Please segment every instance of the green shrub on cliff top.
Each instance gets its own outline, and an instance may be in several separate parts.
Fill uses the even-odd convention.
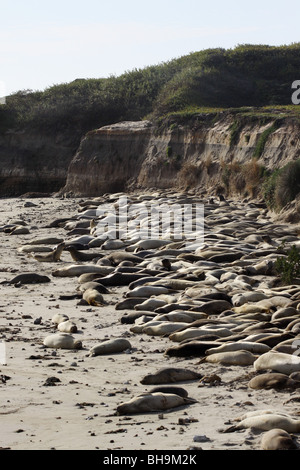
[[[200,51],[156,65],[130,71],[118,76],[95,79],[79,79],[72,82],[53,86],[43,91],[33,92],[21,91],[7,97],[5,108],[0,106],[0,130],[3,132],[9,128],[33,127],[51,132],[57,130],[74,129],[81,134],[89,130],[122,120],[139,120],[149,116],[154,119],[167,114],[194,108],[233,108],[245,106],[266,106],[289,105],[291,101],[291,85],[297,76],[300,66],[300,44],[293,44],[288,46],[244,45],[228,50],[220,48]]]

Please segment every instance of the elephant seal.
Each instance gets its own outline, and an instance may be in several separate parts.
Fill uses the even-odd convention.
[[[46,347],[58,349],[81,349],[82,347],[82,342],[78,340],[74,340],[76,339],[71,335],[67,333],[56,333],[50,335],[45,338],[43,343]]]
[[[53,251],[51,247],[44,246],[40,245],[22,245],[16,250],[20,253],[49,253]]]
[[[275,428],[270,430],[263,434],[261,441],[261,446],[262,450],[295,450],[299,448],[299,447],[295,441],[293,436],[286,431],[278,428]]]
[[[178,346],[174,347],[167,348],[164,354],[171,357],[203,357],[208,349],[218,346],[221,346],[222,344],[215,341],[206,341],[204,340],[198,341],[189,341],[185,343],[180,343]]]
[[[287,415],[281,414],[274,411],[274,413],[264,413],[247,417],[241,420],[238,424],[231,427],[226,431],[229,432],[250,428],[259,430],[263,431],[267,431],[271,430],[275,428],[279,428],[284,430],[288,432],[300,433],[300,420],[295,419]]]
[[[199,373],[188,369],[172,368],[164,368],[159,370],[155,373],[146,375],[140,382],[145,385],[151,385],[160,384],[173,383],[187,381],[198,380],[202,378],[202,375]]]
[[[149,312],[137,311],[127,313],[126,311],[123,316],[120,318],[120,322],[123,324],[134,324],[136,320],[146,314],[153,317],[153,320],[156,315],[155,313]]]
[[[88,289],[94,289],[101,293],[109,294],[110,293],[108,289],[99,282],[91,281],[84,283],[79,285],[79,286],[77,289],[78,291],[83,293],[84,292]]]
[[[293,372],[289,377],[294,380],[299,381],[300,381],[300,372]]]
[[[147,250],[159,248],[163,246],[167,245],[172,242],[172,240],[152,239],[146,239],[144,240],[140,240],[134,244],[127,247],[125,250],[126,251],[132,252],[136,250],[136,249],[141,250]]]
[[[63,243],[65,241],[61,238],[55,237],[46,237],[42,238],[34,239],[32,240],[27,242],[28,245],[55,245]]]
[[[207,355],[232,351],[237,351],[244,350],[249,351],[254,354],[262,354],[269,351],[271,349],[267,345],[254,342],[246,341],[237,341],[235,342],[229,342],[217,347],[207,350],[206,353]]]
[[[297,311],[297,309],[293,307],[287,307],[289,306],[278,309],[275,313],[272,314],[271,320],[272,322],[278,319],[284,318],[287,317],[294,317],[299,315],[299,311]]]
[[[157,392],[155,393],[146,393],[133,398],[127,402],[122,404],[117,407],[117,414],[123,415],[128,414],[135,414],[151,412],[163,411],[179,407],[184,405],[191,404],[197,402],[193,399],[189,398],[180,396],[177,394],[173,394]]]
[[[267,335],[263,338],[257,340],[257,343],[259,343],[267,345],[271,348],[273,348],[279,344],[286,340],[292,339],[296,336],[292,333],[288,332],[284,333],[282,333],[274,334],[269,336]]]
[[[52,276],[57,277],[77,277],[84,273],[96,273],[99,275],[104,275],[104,276],[110,273],[114,270],[114,268],[109,266],[103,266],[91,264],[88,264],[84,265],[73,265],[67,266],[52,272]]]
[[[3,281],[2,284],[6,284],[7,283],[12,285],[15,284],[33,284],[46,283],[51,282],[50,278],[48,276],[42,275],[35,273],[30,272],[28,273],[19,274],[9,281]]]
[[[102,254],[94,253],[87,253],[77,250],[72,246],[71,245],[65,247],[65,251],[68,251],[71,255],[72,259],[75,261],[91,261],[97,258],[102,258],[103,256]]]
[[[14,227],[13,228],[8,230],[4,230],[4,232],[8,232],[11,235],[19,235],[28,234],[30,233],[29,228],[21,225],[18,225]]]
[[[127,252],[120,251],[116,251],[104,257],[107,259],[115,266],[116,266],[123,262],[124,261],[130,261],[137,265],[139,263],[143,260],[140,256],[132,254]]]
[[[273,371],[289,375],[294,372],[300,371],[300,357],[294,355],[278,352],[272,350],[268,352],[261,355],[253,364],[256,371],[265,370],[271,369]]]
[[[116,272],[114,271],[115,267],[111,267],[111,272],[107,275],[105,277],[101,278],[101,283],[105,286],[124,286],[128,285],[135,280],[143,278],[145,275],[141,273],[128,273]]]
[[[77,326],[74,322],[70,320],[66,320],[66,321],[61,322],[57,325],[57,329],[61,332],[70,333],[76,333],[78,330]]]
[[[57,325],[62,322],[69,320],[69,317],[65,314],[57,313],[52,317],[51,322],[56,325]]]
[[[199,280],[195,282],[196,281],[191,281],[184,279],[170,279],[165,278],[167,279],[161,279],[157,280],[149,281],[148,285],[152,285],[153,286],[158,285],[162,285],[170,289],[179,290],[184,290],[189,287],[191,288],[197,284],[195,283],[200,281]]]
[[[139,286],[141,287],[137,287],[130,291],[126,293],[126,297],[149,297],[153,295],[167,294],[171,291],[169,289],[164,287],[158,286]]]
[[[93,288],[88,288],[87,290],[83,292],[82,298],[90,305],[95,306],[102,306],[106,303],[103,298],[103,297],[99,292],[99,291]]]
[[[45,255],[38,254],[34,255],[34,259],[40,262],[56,262],[60,261],[61,256],[65,246],[65,244],[66,243],[62,242],[51,252]]]
[[[279,373],[265,373],[252,378],[249,382],[247,386],[253,389],[273,389],[280,390],[287,389],[294,390],[300,387],[300,380],[295,380],[285,374]]]
[[[129,297],[131,298],[127,298],[123,301],[121,301],[115,304],[115,310],[121,310],[130,309],[134,309],[136,305],[141,304],[148,299],[140,297],[136,298]]]
[[[100,355],[103,355],[115,353],[119,353],[132,348],[131,343],[127,340],[123,338],[116,338],[118,339],[106,340],[92,347],[89,352],[89,356],[92,357]]]
[[[225,328],[218,328],[214,329],[204,328],[196,328],[190,327],[191,323],[187,325],[189,326],[182,331],[172,333],[169,337],[170,340],[176,342],[180,342],[186,339],[192,339],[199,338],[203,337],[207,335],[212,335],[219,337],[226,337],[231,335],[231,331],[229,329]]]
[[[252,365],[256,358],[251,352],[242,350],[240,351],[231,351],[220,353],[216,353],[208,355],[205,359],[206,362],[223,364],[224,365],[239,365],[243,366]]]
[[[188,397],[188,393],[184,388],[180,387],[172,386],[161,386],[163,387],[157,386],[159,387],[155,387],[150,390],[149,393],[158,393],[156,392],[167,393],[176,394],[182,397]]]
[[[199,306],[196,306],[192,309],[196,312],[201,312],[205,313],[209,315],[218,315],[227,310],[231,310],[232,308],[232,304],[225,300],[214,300],[206,302]],[[196,300],[196,297],[192,299]]]
[[[78,282],[79,284],[83,284],[89,282],[95,281],[96,282],[101,282],[101,277],[99,280],[99,274],[97,273],[83,273],[85,274],[81,274],[78,278]]]
[[[137,323],[131,327],[130,326],[130,331],[133,333],[138,333],[136,334],[143,333],[144,328],[147,326],[147,327],[151,326],[160,325],[161,322],[155,321],[151,318],[151,320],[147,321],[148,322],[143,321],[144,317],[144,315],[141,318],[142,322]],[[148,313],[146,312],[143,313],[146,314]]]
[[[152,297],[154,298],[149,298],[145,300],[141,303],[135,305],[134,309],[137,310],[150,311],[154,311],[158,308],[164,306],[162,305],[166,305],[167,302],[158,298]]]
[[[192,312],[194,313],[190,315],[189,316],[189,311],[183,311],[177,310],[179,311],[174,311],[167,314],[158,314],[156,318],[155,319],[159,321],[181,322],[186,323],[192,323],[196,318],[200,319],[207,318],[207,314],[197,313]]]
[[[184,324],[181,322],[170,322],[166,321],[166,322],[159,321],[158,324],[149,325],[145,324],[144,329],[143,327],[142,332],[148,335],[157,336],[161,336],[168,335],[179,329],[181,329]],[[184,325],[188,326],[188,322]],[[155,319],[152,320],[155,322]]]

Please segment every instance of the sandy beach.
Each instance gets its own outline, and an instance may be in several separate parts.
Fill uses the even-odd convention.
[[[79,299],[60,300],[60,296],[74,294],[78,285],[77,277],[53,277],[52,270],[74,263],[69,252],[64,251],[58,263],[39,262],[31,255],[17,250],[34,239],[52,236],[66,240],[72,238],[63,227],[48,227],[54,219],[77,216],[80,199],[23,198],[4,199],[0,201],[0,227],[22,218],[30,233],[17,235],[1,232],[1,253],[0,282],[6,281],[21,273],[34,272],[50,277],[49,283],[19,285],[1,284],[0,319],[0,345],[5,348],[6,364],[0,366],[1,421],[0,432],[0,447],[15,450],[180,450],[194,449],[213,450],[257,450],[261,448],[262,431],[248,429],[227,433],[221,432],[233,424],[234,419],[250,411],[269,409],[286,412],[297,418],[299,394],[296,390],[253,390],[248,387],[248,382],[255,374],[253,366],[227,365],[204,362],[198,357],[168,357],[163,353],[171,345],[168,337],[139,334],[130,331],[131,325],[121,323],[120,319],[124,312],[115,308],[116,303],[124,299],[129,286],[111,286],[108,294],[102,294],[107,304],[103,306],[79,305]],[[165,411],[127,415],[116,415],[117,406],[144,392],[148,392],[153,386],[140,384],[143,376],[166,367],[191,369],[205,376],[217,375],[221,381],[207,383],[196,380],[172,384],[185,388],[195,403]],[[46,348],[43,344],[45,337],[56,331],[50,319],[57,313],[65,314],[78,325],[78,332],[73,335],[82,342],[82,350],[69,350]],[[101,341],[112,338],[127,338],[131,344],[131,349],[121,353],[90,357],[88,350]]]

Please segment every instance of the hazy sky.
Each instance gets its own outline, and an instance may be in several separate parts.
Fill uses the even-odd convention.
[[[97,78],[120,74],[124,71],[160,63],[193,52],[212,47],[232,48],[239,44],[260,44],[279,45],[300,42],[299,26],[300,10],[299,0],[167,0],[50,0],[0,0],[0,94],[5,85],[6,94],[25,89],[42,90],[55,84],[69,82],[77,78]]]

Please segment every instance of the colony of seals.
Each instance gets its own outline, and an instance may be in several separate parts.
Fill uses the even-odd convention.
[[[297,390],[299,381],[293,374],[300,372],[299,359],[293,346],[300,346],[299,324],[300,302],[300,287],[298,281],[288,286],[281,285],[276,266],[277,256],[286,256],[287,250],[294,245],[300,246],[299,232],[296,227],[272,223],[262,203],[243,203],[212,198],[203,198],[161,191],[151,195],[133,194],[120,204],[125,194],[108,195],[80,203],[81,208],[78,214],[49,225],[54,228],[58,226],[67,233],[64,239],[55,238],[53,234],[43,241],[26,241],[21,254],[32,253],[42,245],[47,253],[34,255],[39,270],[43,269],[43,261],[52,261],[60,265],[51,272],[52,278],[34,273],[22,273],[8,281],[12,285],[33,282],[49,282],[66,277],[74,278],[74,290],[87,304],[100,309],[109,303],[114,310],[126,310],[119,320],[132,340],[117,338],[101,342],[95,338],[88,347],[90,356],[119,353],[130,349],[135,340],[137,345],[142,337],[161,335],[164,346],[162,355],[167,367],[157,370],[155,362],[140,381],[140,385],[171,384],[178,382],[200,381],[203,377],[201,366],[242,369],[255,375],[244,387],[256,395],[261,390]],[[171,386],[168,391],[147,391],[116,407],[119,414],[144,413],[175,408],[192,403],[194,399],[183,401],[188,397],[172,393]],[[150,204],[167,204],[167,216],[154,224],[159,234],[147,238],[150,216],[133,211],[127,219],[127,230],[124,234],[122,224],[114,234],[110,226],[116,206],[131,208],[133,204],[149,208]],[[288,432],[300,432],[299,419],[276,412],[244,417],[234,429],[255,428],[263,431],[281,428]],[[44,347],[80,349],[82,343],[69,333],[76,335],[76,323],[61,314],[61,318],[54,318],[53,322],[58,331],[44,339]],[[205,204],[204,229],[192,212],[188,233],[181,234],[177,239],[176,220],[169,224],[173,204]],[[286,436],[275,433],[265,438],[263,448],[279,447]],[[194,369],[167,366],[177,358],[196,359]],[[117,296],[118,287],[125,289],[124,295]],[[112,303],[110,288],[115,289]],[[113,239],[113,234],[120,238]]]

